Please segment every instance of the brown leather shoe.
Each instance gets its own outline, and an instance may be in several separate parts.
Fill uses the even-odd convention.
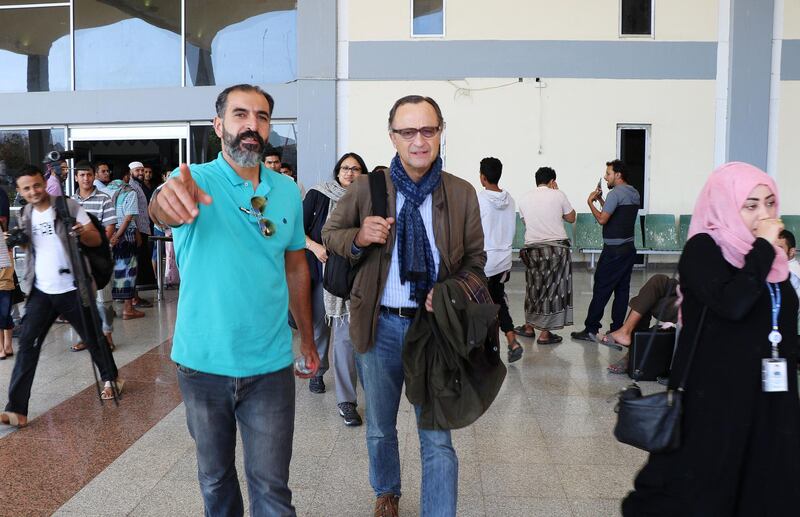
[[[374,517],[399,517],[399,497],[393,494],[389,493],[388,494],[384,494],[378,497],[376,501],[375,508]]]

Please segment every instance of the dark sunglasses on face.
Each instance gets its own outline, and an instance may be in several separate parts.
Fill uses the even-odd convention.
[[[263,236],[268,238],[275,234],[276,228],[273,222],[263,216],[267,203],[267,199],[262,196],[255,196],[251,198],[251,208],[239,207],[239,210],[249,215],[256,217],[262,234]]]
[[[398,135],[405,140],[413,140],[419,132],[423,137],[427,139],[433,138],[442,129],[438,126],[433,127],[429,126],[418,128],[406,128],[396,129],[392,128],[391,132]]]

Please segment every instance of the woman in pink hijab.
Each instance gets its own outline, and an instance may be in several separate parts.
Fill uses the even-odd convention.
[[[787,254],[775,245],[783,225],[778,217],[779,199],[775,183],[766,173],[746,163],[728,163],[712,172],[697,201],[686,246],[679,263],[683,324],[669,387],[675,388],[684,374],[695,336],[700,334],[693,361],[688,368],[680,448],[670,453],[652,453],[635,480],[635,488],[621,504],[624,516],[800,516],[800,405],[797,382],[797,297],[788,280]],[[770,364],[784,364],[783,380],[762,386],[762,362],[776,357]],[[701,329],[700,320],[704,307],[708,309]],[[773,351],[771,343],[782,338]]]

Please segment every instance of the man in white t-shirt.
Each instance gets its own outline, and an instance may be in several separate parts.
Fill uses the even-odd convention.
[[[18,192],[27,202],[20,215],[20,226],[28,238],[25,273],[21,282],[23,290],[27,292],[26,313],[19,341],[18,355],[9,386],[9,399],[4,412],[0,414],[0,423],[20,427],[27,425],[28,403],[41,348],[36,338],[45,336],[59,314],[70,323],[86,344],[105,384],[102,394],[103,399],[114,398],[113,385],[115,380],[117,392],[121,391],[122,382],[117,379],[117,368],[107,347],[98,347],[97,332],[85,328],[84,321],[93,321],[90,309],[81,307],[68,248],[68,236],[61,219],[56,216],[56,197],[51,197],[46,191],[46,182],[41,171],[34,166],[25,166],[16,179]],[[94,247],[101,245],[102,241],[98,231],[83,208],[72,199],[64,199],[70,213],[77,223],[71,229],[85,246]]]
[[[516,204],[508,192],[499,188],[498,184],[502,174],[502,163],[498,158],[488,157],[480,161],[480,181],[485,190],[481,191],[477,194],[481,215],[481,222],[484,234],[484,249],[488,255],[484,271],[488,281],[488,289],[494,302],[501,307],[498,314],[501,331],[505,333],[508,343],[508,363],[515,362],[521,358],[523,350],[515,335],[513,321],[510,315],[505,292],[505,283],[509,280],[512,262],[512,245],[516,223]]]
[[[573,223],[576,218],[575,211],[564,193],[558,189],[555,170],[549,167],[541,167],[535,172],[536,188],[523,196],[519,203],[520,213],[525,225],[525,248],[520,251],[520,258],[526,267],[526,295],[525,302],[526,324],[515,329],[520,336],[535,338],[535,329],[541,330],[537,344],[547,345],[560,343],[564,338],[550,331],[572,325],[573,320],[571,258],[571,247],[563,222]]]

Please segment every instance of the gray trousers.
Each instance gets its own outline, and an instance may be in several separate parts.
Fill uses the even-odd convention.
[[[333,363],[336,395],[337,399],[337,403],[350,402],[356,404],[357,400],[356,392],[357,380],[353,343],[350,337],[349,326],[349,319],[334,323],[332,330],[333,334]]]
[[[323,287],[321,282],[315,284],[312,293],[312,310],[313,332],[315,342],[320,360],[320,365],[317,372],[317,376],[321,377],[329,368],[329,361],[328,354],[330,333],[330,329],[326,322],[325,311],[323,296]]]
[[[103,333],[109,333],[113,332],[113,322],[115,313],[114,313],[112,293],[112,283],[111,281],[102,289],[97,291],[96,304],[99,315],[102,322],[102,329]]]

